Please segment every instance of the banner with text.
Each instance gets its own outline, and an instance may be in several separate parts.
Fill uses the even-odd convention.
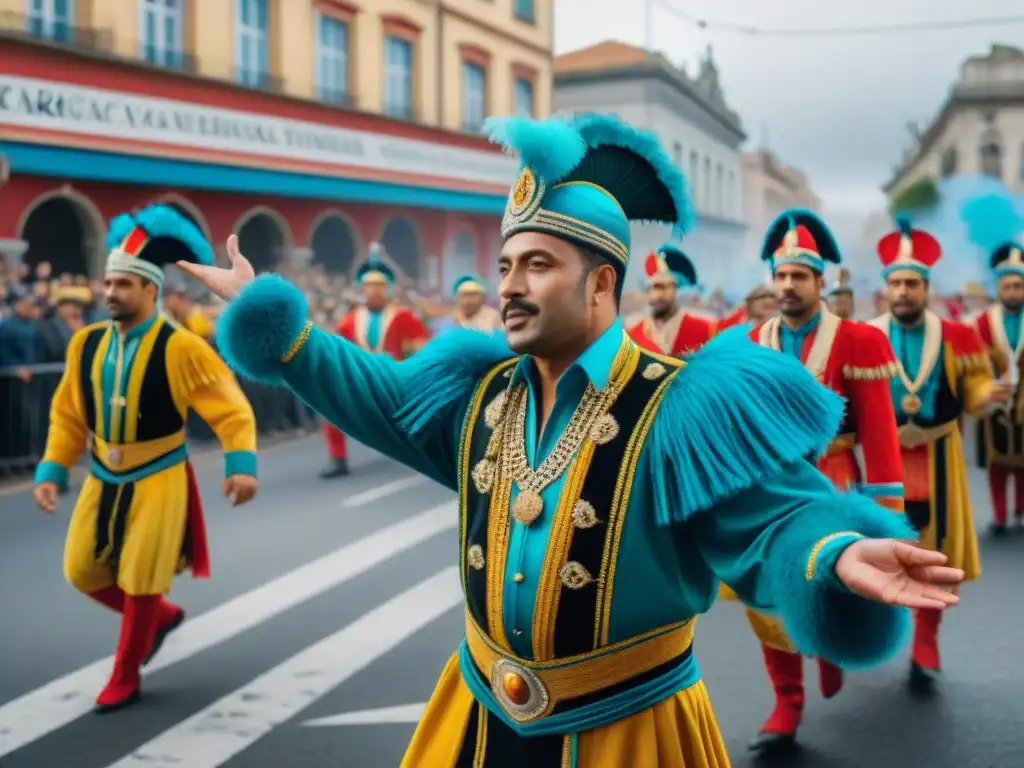
[[[516,160],[497,153],[343,128],[261,114],[62,83],[0,74],[0,124],[65,132],[89,136],[158,143],[181,148],[210,149],[291,160],[347,166],[506,186],[514,179],[517,168]]]

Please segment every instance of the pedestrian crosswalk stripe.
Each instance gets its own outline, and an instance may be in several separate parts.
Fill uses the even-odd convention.
[[[216,768],[255,743],[277,726],[295,716],[320,698],[459,604],[462,598],[457,568],[449,567],[370,611],[343,629],[300,652],[273,669],[163,733],[107,768],[135,768],[139,766],[174,765],[192,768]]]
[[[171,666],[239,635],[295,606],[326,592],[442,532],[455,527],[457,519],[455,502],[448,502],[382,529],[283,575],[186,622],[180,629],[170,636],[159,654],[146,669],[151,672]],[[74,671],[0,706],[0,759],[91,712],[95,695],[107,679],[113,659],[108,657]]]
[[[327,727],[390,724],[403,724],[418,723],[422,717],[426,707],[426,702],[366,710],[352,711],[331,716],[314,719],[303,722],[302,726],[313,727]]]
[[[425,476],[416,474],[397,479],[356,494],[344,499],[340,505],[344,508],[358,507],[373,502],[415,486],[426,483],[428,480]]]

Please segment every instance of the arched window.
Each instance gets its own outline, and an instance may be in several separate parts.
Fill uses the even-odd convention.
[[[346,219],[340,214],[328,212],[319,218],[315,224],[309,239],[309,245],[313,252],[312,263],[323,267],[328,273],[350,274],[357,257],[357,240],[352,227]]]
[[[22,219],[19,237],[27,243],[27,249],[22,258],[25,263],[33,267],[40,262],[50,262],[55,275],[66,273],[77,275],[90,275],[93,258],[104,239],[105,232],[100,231],[95,212],[88,209],[85,203],[70,195],[56,193],[42,198],[31,206]]]
[[[283,219],[275,212],[265,209],[254,209],[242,219],[243,223],[236,228],[240,250],[248,259],[257,273],[274,271],[284,256],[290,243],[290,238]]]
[[[395,265],[399,267],[406,278],[415,283],[422,277],[422,255],[419,235],[415,225],[407,218],[394,218],[387,223],[380,237],[380,243],[385,252]]]

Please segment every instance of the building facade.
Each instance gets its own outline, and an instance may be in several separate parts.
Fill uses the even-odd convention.
[[[1024,193],[1024,51],[1006,45],[993,45],[988,54],[967,59],[961,66],[960,73],[939,113],[924,130],[913,129],[913,143],[904,153],[900,163],[883,189],[891,200],[896,200],[916,185],[959,175],[984,175],[999,179],[1011,190]]]
[[[188,214],[216,244],[235,231],[257,268],[268,271],[283,259],[312,260],[334,270],[349,271],[375,239],[405,278],[422,287],[444,287],[456,273],[490,270],[499,245],[499,221],[516,164],[478,134],[486,115],[519,112],[542,116],[551,110],[552,0],[206,0],[0,0],[0,153],[9,167],[9,179],[0,189],[0,243],[30,263],[46,259],[63,271],[98,273],[103,263],[106,222],[118,213],[162,199]]]
[[[760,259],[760,251],[766,231],[774,219],[785,210],[791,208],[802,208],[821,213],[821,201],[811,187],[805,175],[797,169],[786,164],[768,149],[761,149],[745,154],[742,159],[744,217],[750,227],[742,260],[744,274],[766,275],[766,270]]]
[[[740,147],[746,137],[739,117],[727,107],[710,49],[703,59],[695,78],[660,54],[618,42],[609,41],[556,57],[554,72],[554,106],[558,112],[592,111],[617,113],[633,125],[655,131],[687,178],[700,221],[683,245],[695,263],[703,286],[731,291],[735,284],[734,262],[742,252],[746,237],[743,210]],[[641,254],[658,246],[667,237],[664,228],[646,225],[632,227],[632,252]],[[642,278],[641,259],[636,259],[627,279],[627,286],[637,285]]]

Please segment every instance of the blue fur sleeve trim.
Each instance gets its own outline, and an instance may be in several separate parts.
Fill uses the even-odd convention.
[[[282,371],[284,366],[282,358],[302,332],[307,318],[307,300],[298,288],[280,276],[267,274],[258,277],[244,288],[236,299],[229,303],[221,315],[217,326],[216,337],[218,349],[232,368],[248,378],[273,386],[283,384]]]
[[[482,376],[496,364],[514,356],[501,335],[463,328],[453,328],[443,332],[429,342],[416,354],[398,366],[400,390],[405,394],[403,404],[397,415],[399,428],[419,442],[431,436],[430,425],[446,424],[457,408],[464,406]]]
[[[835,578],[834,567],[842,552],[858,538],[854,535],[839,537],[819,548],[810,580],[808,570],[814,549],[823,539],[838,532],[850,532],[864,537],[916,539],[916,535],[903,515],[882,508],[856,493],[846,494],[836,492],[829,496],[814,500],[801,513],[800,525],[787,526],[779,531],[763,567],[776,608],[795,647],[806,655],[819,656],[845,668],[854,669],[875,666],[892,657],[906,644],[910,630],[910,612],[906,609],[868,601],[848,591]]]
[[[837,432],[844,414],[844,400],[815,380],[797,360],[752,342],[742,326],[723,331],[692,357],[667,389],[648,438],[652,459],[656,522],[661,526],[679,522],[749,488],[777,472],[784,465],[822,452]]]

